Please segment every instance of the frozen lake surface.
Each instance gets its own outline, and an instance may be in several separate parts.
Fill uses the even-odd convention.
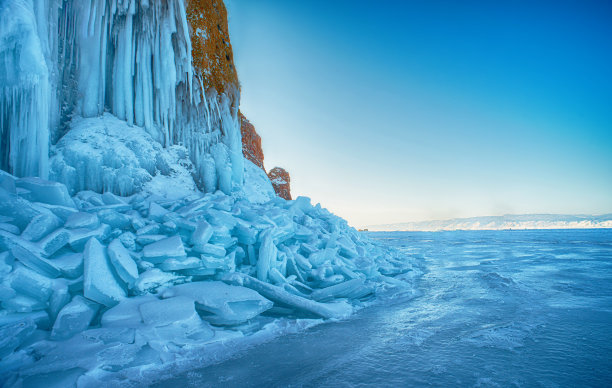
[[[314,386],[318,387],[359,386],[531,386],[554,387],[585,386],[612,386],[612,229],[599,230],[525,231],[405,232],[370,233],[371,237],[423,258],[427,273],[418,281],[419,296],[413,297],[399,295],[362,310],[348,320],[320,325],[301,333],[277,338],[243,352],[231,359],[161,382],[159,386]]]

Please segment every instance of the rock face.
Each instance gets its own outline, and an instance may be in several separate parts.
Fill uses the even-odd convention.
[[[239,113],[239,117],[241,122],[241,129],[243,152],[244,157],[251,161],[251,162],[265,171],[264,162],[264,156],[261,144],[261,137],[257,133],[254,126],[249,121],[242,113]]]
[[[228,94],[239,91],[239,84],[236,69],[234,65],[232,48],[229,37],[227,13],[223,0],[189,0],[187,8],[187,19],[190,25],[193,65],[203,76],[204,89],[213,88],[220,94],[226,92],[231,89]]]
[[[278,196],[287,200],[291,200],[290,185],[290,177],[288,172],[284,169],[280,167],[275,167],[267,174],[271,181],[274,189]]]
[[[264,156],[261,144],[261,138],[257,133],[253,124],[241,113],[238,114],[241,121],[241,129],[243,149],[243,153],[244,157],[260,168],[265,172],[264,161]],[[275,167],[267,174],[271,182],[275,192],[280,197],[291,201],[290,186],[290,177],[288,172],[284,169],[279,167]]]

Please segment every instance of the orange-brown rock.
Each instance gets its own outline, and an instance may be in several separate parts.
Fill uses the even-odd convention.
[[[239,88],[238,78],[233,59],[233,52],[229,37],[227,13],[223,0],[188,0],[187,15],[191,33],[193,64],[196,70],[202,77],[205,89],[212,87],[220,94],[227,92],[228,87],[236,88],[227,94],[234,94]]]
[[[243,114],[239,112],[239,117],[241,124],[242,143],[243,147],[242,148],[244,157],[246,158],[265,171],[264,164],[264,156],[261,143],[261,137],[257,133],[254,127]]]
[[[284,169],[280,167],[274,167],[268,174],[268,176],[276,193],[278,196],[287,200],[291,200],[290,185],[290,177],[288,172]]]

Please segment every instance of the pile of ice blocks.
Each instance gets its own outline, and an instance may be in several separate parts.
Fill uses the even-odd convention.
[[[92,369],[108,371],[173,361],[181,351],[235,335],[249,335],[277,318],[343,318],[375,294],[380,285],[401,283],[392,276],[412,270],[412,261],[393,255],[347,225],[345,221],[303,197],[288,201],[278,198],[263,204],[256,204],[221,193],[207,194],[197,193],[177,201],[142,193],[127,197],[83,191],[71,198],[64,184],[33,178],[16,178],[0,170],[0,372],[6,384],[35,382],[45,373],[60,373],[51,380],[73,382]]]

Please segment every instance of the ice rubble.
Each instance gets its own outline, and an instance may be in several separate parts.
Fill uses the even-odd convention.
[[[182,157],[189,157],[194,166],[193,174],[199,187],[211,193],[220,188],[228,194],[245,180],[238,109],[239,91],[229,84],[220,96],[214,89],[204,90],[202,76],[193,71],[191,46],[184,0],[153,1],[143,0],[3,0],[0,6],[0,168],[17,176],[38,176],[47,179],[51,162],[51,178],[66,183],[71,194],[86,189],[128,195],[140,189],[160,167],[160,148],[181,145],[187,150]],[[132,143],[131,132],[146,131],[155,142],[141,149],[142,143]],[[117,156],[96,148],[102,142],[108,142],[108,150],[117,147]],[[90,134],[93,138],[91,145],[84,141]],[[146,155],[152,146],[154,155]],[[125,136],[116,136],[118,132],[125,132]],[[54,160],[49,160],[50,150]]]
[[[0,369],[2,382],[9,385],[44,374],[58,373],[55,378],[100,378],[116,370],[158,365],[185,357],[190,352],[232,336],[246,336],[280,317],[307,318],[341,318],[347,316],[384,285],[401,282],[391,277],[412,270],[412,261],[395,257],[365,238],[340,219],[303,196],[289,202],[278,198],[259,204],[220,192],[206,194],[195,192],[178,200],[142,192],[126,197],[84,191],[58,204],[56,193],[65,191],[65,187],[38,179],[36,185],[26,185],[29,179],[2,175],[15,186],[0,187],[2,221],[13,228],[0,230],[1,286],[0,330],[6,340],[0,341]],[[25,206],[30,222],[26,223],[18,210]]]

